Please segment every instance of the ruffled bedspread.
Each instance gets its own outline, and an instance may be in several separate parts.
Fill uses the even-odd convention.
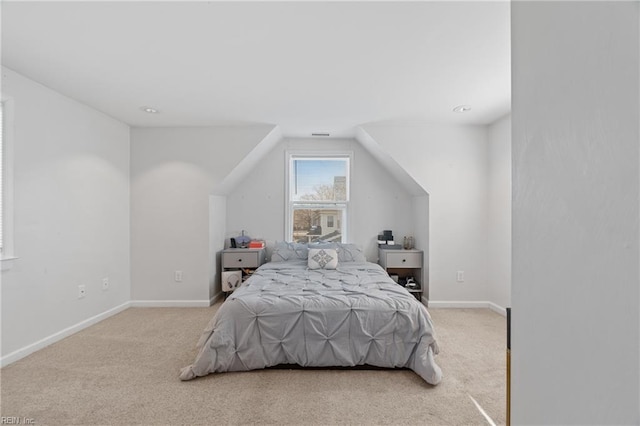
[[[198,343],[199,352],[193,364],[180,370],[180,380],[186,380],[216,372],[253,370],[283,364],[297,364],[301,366],[318,367],[367,365],[392,368],[405,367],[412,369],[427,382],[434,385],[440,382],[442,373],[434,358],[438,351],[432,323],[426,308],[402,287],[393,282],[379,265],[366,262],[341,263],[336,270],[308,270],[306,261],[269,262],[260,268],[223,303],[203,333]]]

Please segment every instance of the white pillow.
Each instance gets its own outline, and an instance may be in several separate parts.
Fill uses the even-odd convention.
[[[309,269],[336,269],[338,262],[338,255],[336,249],[309,249],[308,256],[308,265]]]

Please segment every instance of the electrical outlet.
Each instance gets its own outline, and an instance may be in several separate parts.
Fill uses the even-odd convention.
[[[78,288],[78,298],[81,299],[85,297],[86,295],[86,289],[85,285],[79,285]]]
[[[174,280],[177,282],[182,282],[183,278],[183,272],[178,270],[177,269],[174,273]]]
[[[102,280],[102,289],[103,291],[107,291],[109,288],[109,277],[104,277]]]
[[[464,271],[457,271],[457,282],[464,282]]]

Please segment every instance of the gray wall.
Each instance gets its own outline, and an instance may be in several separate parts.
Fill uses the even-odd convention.
[[[348,225],[348,240],[363,247],[369,261],[377,262],[377,250],[376,237],[384,229],[394,230],[394,236],[401,242],[405,235],[415,235],[419,229],[427,227],[428,212],[425,210],[421,224],[416,222],[414,217],[413,196],[400,184],[354,139],[284,139],[254,168],[249,176],[228,196],[227,211],[227,238],[239,235],[241,230],[246,230],[250,236],[264,238],[270,243],[283,240],[285,233],[285,202],[286,150],[300,152],[309,151],[313,152],[350,151],[354,153],[351,181],[351,198]],[[417,246],[426,246],[426,240],[417,241]]]
[[[136,301],[178,301],[183,305],[190,303],[197,305],[207,305],[212,295],[211,251],[217,247],[210,239],[211,235],[218,235],[220,230],[210,228],[210,224],[221,224],[225,217],[217,214],[215,219],[210,218],[210,204],[221,200],[210,196],[272,130],[273,126],[261,126],[188,128],[136,128],[131,131],[131,257],[132,299]],[[177,269],[183,272],[183,282],[174,282],[174,273]],[[219,214],[219,209],[214,204],[213,210]]]
[[[511,116],[508,115],[489,126],[488,145],[489,154],[488,159],[488,264],[488,297],[490,301],[501,307],[509,307],[511,302],[511,251],[512,247],[511,222],[511,192],[512,188],[511,173]]]
[[[513,255],[512,424],[639,424],[640,335],[639,294],[639,165],[640,161],[639,2],[512,2],[513,120]]]
[[[430,300],[436,302],[453,302],[458,306],[479,301],[488,302],[487,270],[488,258],[487,242],[488,238],[488,142],[487,128],[482,126],[372,124],[364,126],[364,130],[429,194],[429,224]],[[460,270],[465,271],[465,282],[457,282],[455,273]]]
[[[125,303],[130,297],[129,254],[129,127],[122,123],[51,90],[10,70],[2,68],[2,100],[9,100],[13,108],[13,121],[6,124],[13,127],[13,150],[15,255],[19,258],[12,262],[12,269],[2,271],[2,357],[20,350],[26,352],[40,341]],[[78,285],[86,285],[86,298],[78,299]],[[106,276],[110,281],[109,291],[102,291],[102,280]]]

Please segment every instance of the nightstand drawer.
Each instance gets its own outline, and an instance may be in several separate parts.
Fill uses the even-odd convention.
[[[261,251],[257,250],[254,252],[241,252],[237,253],[229,252],[224,252],[222,260],[223,268],[256,268],[260,266],[260,260],[259,256]]]
[[[386,268],[422,268],[422,253],[406,253],[400,252],[394,253],[388,252],[390,253],[386,253]]]

